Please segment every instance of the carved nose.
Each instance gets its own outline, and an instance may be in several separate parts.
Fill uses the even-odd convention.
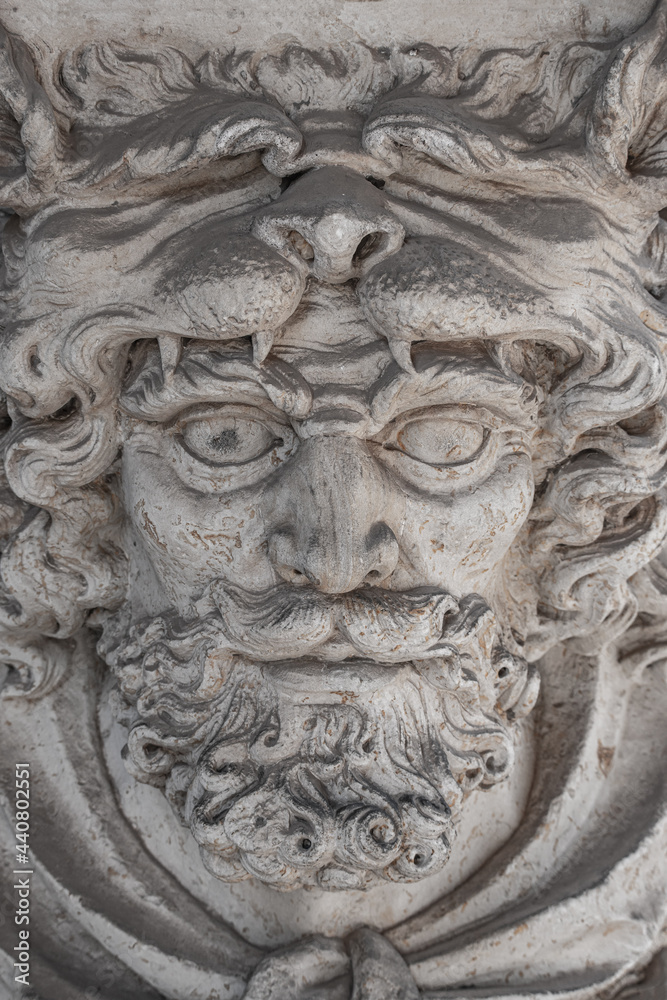
[[[354,172],[336,167],[311,170],[292,184],[280,199],[256,218],[253,225],[253,234],[275,248],[304,272],[329,283],[340,283],[359,277],[381,260],[394,253],[401,247],[405,234],[402,226],[389,210],[386,198],[374,185]]]
[[[276,506],[277,525],[269,541],[269,554],[277,574],[286,581],[296,585],[309,584],[325,593],[345,593],[365,583],[377,585],[393,573],[398,563],[399,551],[397,538],[387,522],[393,512],[386,500],[386,488],[364,443],[354,439],[321,438],[303,442],[298,459],[279,487],[281,495]]]

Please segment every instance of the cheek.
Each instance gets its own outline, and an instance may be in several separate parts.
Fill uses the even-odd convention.
[[[477,590],[484,594],[492,590],[497,569],[526,519],[532,505],[533,493],[532,463],[526,455],[510,455],[501,460],[491,476],[475,489],[448,497],[409,500],[402,544],[405,553],[426,583],[447,587],[460,594]]]
[[[225,496],[198,493],[186,487],[158,455],[126,449],[123,465],[124,505],[130,522],[166,594],[172,603],[184,610],[214,578],[225,578],[248,587],[264,588],[273,581],[266,564],[263,526],[256,498],[245,493]]]

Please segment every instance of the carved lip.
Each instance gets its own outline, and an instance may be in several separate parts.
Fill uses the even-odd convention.
[[[361,694],[368,694],[398,680],[401,673],[411,673],[414,669],[411,661],[395,664],[380,664],[375,661],[361,658],[353,658],[332,662],[305,658],[277,661],[262,664],[262,670],[268,682],[307,699],[314,693],[320,695],[325,691],[328,698],[352,699]]]

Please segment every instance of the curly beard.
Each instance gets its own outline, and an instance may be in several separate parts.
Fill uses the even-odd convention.
[[[116,676],[116,713],[129,730],[125,765],[138,779],[163,786],[169,799],[198,842],[205,867],[220,879],[235,881],[254,876],[282,891],[311,884],[330,889],[364,889],[382,880],[415,881],[436,872],[446,863],[462,794],[478,785],[490,785],[507,776],[513,762],[512,720],[530,711],[537,695],[537,677],[523,661],[504,650],[494,615],[477,594],[459,600],[433,589],[399,593],[376,590],[334,597],[309,590],[279,587],[262,594],[251,594],[214,582],[198,606],[199,615],[187,620],[172,612],[131,625],[129,607],[107,619],[98,649]]]

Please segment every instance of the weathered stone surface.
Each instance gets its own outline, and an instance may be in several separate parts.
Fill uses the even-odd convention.
[[[17,943],[11,868],[31,861],[30,983],[39,998],[366,1000],[663,997],[667,881],[664,780],[667,638],[665,334],[667,8],[587,12],[597,26],[551,29],[545,13],[504,41],[472,42],[458,21],[419,39],[369,4],[360,16],[373,30],[352,39],[339,25],[325,45],[315,22],[276,40],[274,26],[243,28],[248,50],[198,36],[184,12],[180,46],[142,36],[129,20],[120,36],[81,35],[79,46],[40,42],[41,6],[29,31],[14,10],[0,48],[0,180],[6,220],[2,237],[0,641],[5,842],[16,840],[15,764],[30,767],[30,849],[7,858],[6,955]],[[1,968],[7,996],[21,995],[11,957]]]

